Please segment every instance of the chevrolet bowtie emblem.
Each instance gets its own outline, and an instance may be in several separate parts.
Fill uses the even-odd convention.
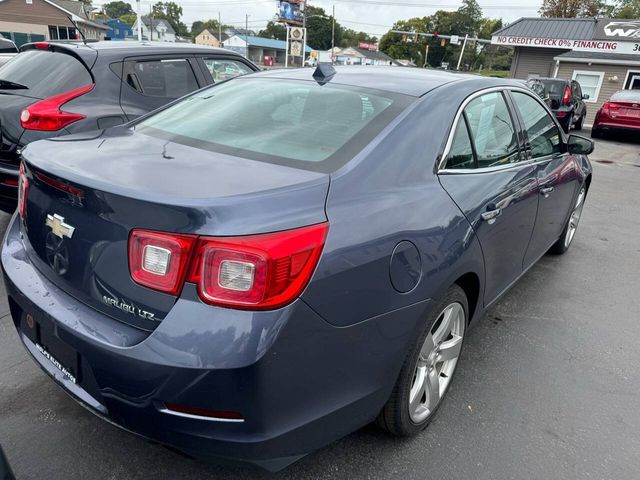
[[[71,238],[76,228],[69,225],[64,222],[64,217],[57,214],[52,215],[48,214],[45,222],[46,226],[50,227],[53,234],[61,238],[66,237]]]

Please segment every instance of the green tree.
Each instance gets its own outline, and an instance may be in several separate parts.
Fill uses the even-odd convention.
[[[182,7],[173,2],[160,2],[153,4],[152,13],[154,18],[163,19],[170,23],[178,36],[189,36],[189,32],[187,26],[180,21],[183,13]]]
[[[617,18],[628,19],[636,19],[640,18],[640,0],[621,0],[616,4],[614,11],[614,15],[609,15]]]
[[[106,3],[103,7],[103,12],[110,18],[119,18],[124,15],[128,15],[135,14],[130,4],[123,1],[119,0]]]
[[[134,25],[137,19],[137,15],[134,13],[132,14],[126,14],[119,17],[122,21],[126,23],[131,27]]]
[[[332,38],[332,17],[327,15],[324,9],[307,5],[305,13],[306,17],[307,39],[307,44],[313,48],[320,50],[327,50],[331,48]],[[337,46],[341,44],[343,28],[335,21],[335,45]]]
[[[259,31],[258,34],[259,37],[270,38],[281,40],[286,40],[286,27],[277,23],[273,21],[269,21],[265,29]]]
[[[601,6],[599,0],[544,0],[539,11],[542,17],[559,18],[593,17],[597,16],[599,14]]]

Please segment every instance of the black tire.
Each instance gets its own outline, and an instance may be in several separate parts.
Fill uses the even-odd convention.
[[[463,306],[465,327],[468,322],[468,302],[464,291],[457,285],[453,285],[447,291],[425,320],[423,328],[417,340],[413,343],[410,351],[407,356],[390,397],[376,420],[378,426],[395,436],[406,437],[415,435],[422,431],[433,419],[442,403],[451,384],[451,380],[441,396],[438,404],[424,421],[415,424],[409,414],[409,396],[422,346],[427,336],[434,327],[446,307],[454,303],[458,303]],[[450,377],[453,378],[458,365],[458,361]],[[463,348],[465,336],[463,334],[461,349]]]
[[[571,126],[571,119],[569,119],[569,121],[565,123],[561,124],[563,131],[568,134],[570,130]]]
[[[583,114],[579,119],[574,126],[574,129],[578,131],[582,130],[585,117],[585,114]]]
[[[586,199],[586,186],[583,185],[576,199],[576,203],[568,220],[559,238],[552,246],[549,250],[548,253],[555,255],[562,255],[568,250],[572,243],[573,237],[578,226],[583,206]],[[578,219],[575,223],[575,228],[570,240],[567,242],[567,237],[568,231],[571,227],[573,216],[577,209],[579,209]],[[581,194],[582,198],[580,199]]]
[[[602,130],[598,129],[592,129],[591,132],[591,138],[598,139],[604,139],[605,137],[604,133]]]

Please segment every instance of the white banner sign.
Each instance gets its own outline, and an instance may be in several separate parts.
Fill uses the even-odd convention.
[[[517,47],[515,46],[546,48],[553,48],[566,49],[576,51],[582,51],[608,53],[635,54],[640,58],[640,39],[636,42],[627,42],[608,40],[576,40],[549,38],[523,37],[509,36],[493,36],[491,44],[509,46]]]

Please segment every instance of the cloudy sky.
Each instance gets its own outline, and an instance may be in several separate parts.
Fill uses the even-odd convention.
[[[460,5],[460,0],[307,0],[310,5],[324,8],[328,15],[335,4],[336,20],[346,27],[379,36],[387,31],[396,20],[429,15],[440,9],[447,10],[456,10]],[[245,23],[245,15],[249,15],[249,28],[258,30],[274,17],[277,7],[277,0],[173,0],[183,7],[183,21],[190,26],[193,21],[217,18],[220,13],[223,23],[243,27]],[[508,22],[524,16],[536,16],[542,0],[478,0],[485,17],[500,18]],[[150,0],[141,0],[143,14],[150,10]],[[94,0],[94,6],[101,6],[107,0]],[[135,0],[130,2],[135,10]]]

